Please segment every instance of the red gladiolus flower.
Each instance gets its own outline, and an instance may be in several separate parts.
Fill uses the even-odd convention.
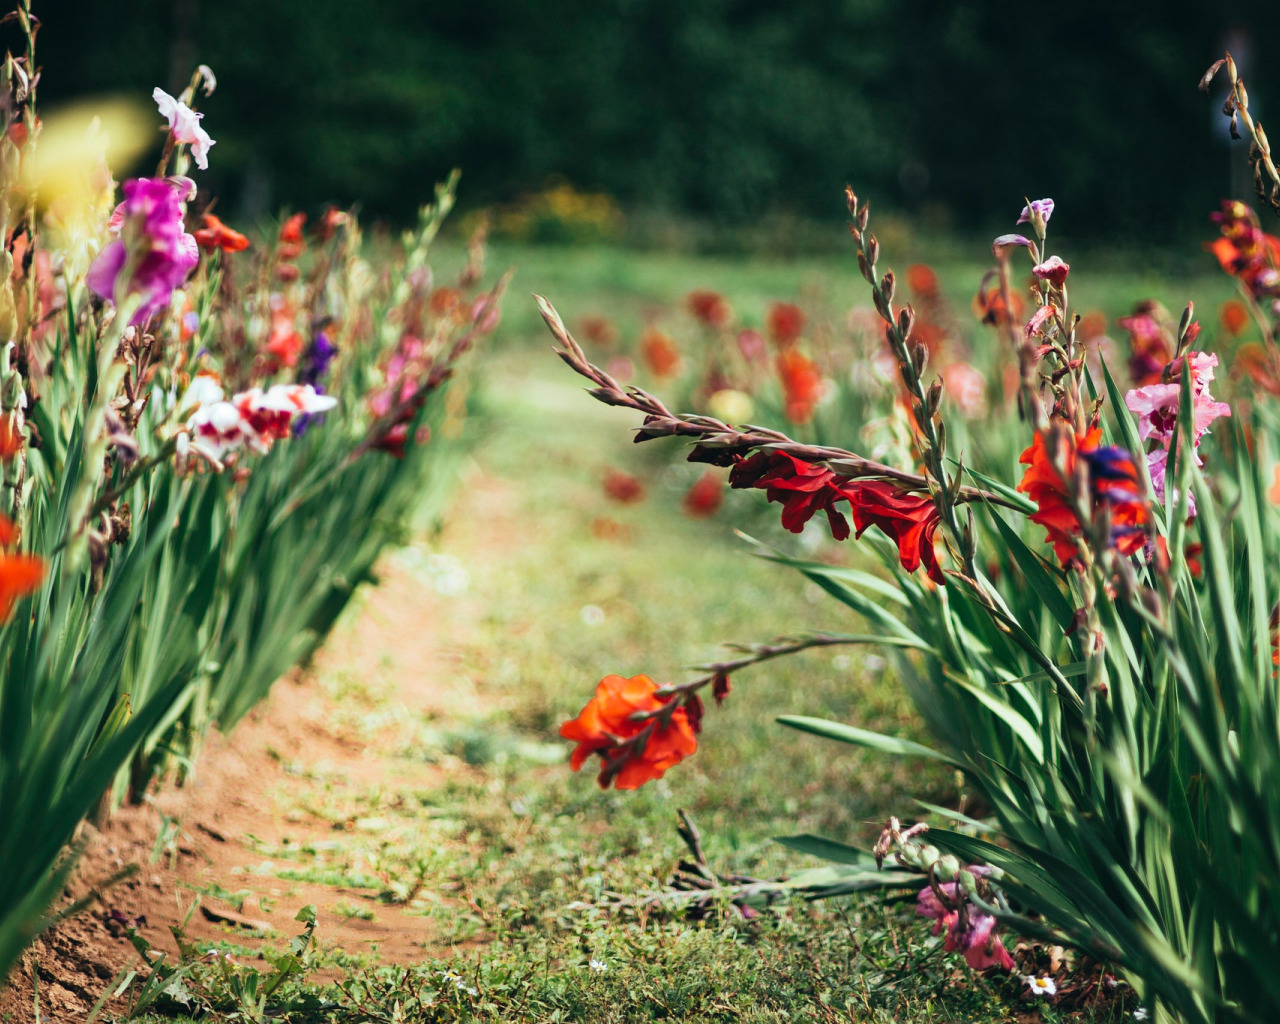
[[[44,578],[45,564],[43,559],[35,556],[0,552],[0,622],[8,621],[17,600],[36,589]],[[17,541],[17,531],[15,524],[6,516],[0,513],[0,546],[9,547]]]
[[[250,243],[246,236],[230,228],[214,215],[205,213],[202,218],[203,227],[193,232],[194,237],[201,248],[211,252],[219,249],[225,252],[238,252],[247,249]]]
[[[305,213],[297,213],[288,218],[281,227],[277,251],[280,260],[293,260],[298,258],[306,248],[302,230],[307,218]]]
[[[803,424],[811,420],[814,409],[825,391],[822,378],[815,363],[796,349],[786,349],[777,356],[777,370],[785,395],[785,415],[792,423]]]
[[[1130,454],[1114,446],[1099,446],[1101,431],[1096,426],[1079,437],[1059,431],[1054,436],[1059,449],[1057,460],[1051,459],[1044,434],[1037,433],[1031,446],[1022,453],[1019,462],[1029,466],[1017,488],[1038,505],[1038,511],[1029,518],[1044,528],[1058,558],[1065,566],[1077,555],[1076,538],[1081,534],[1081,525],[1070,503],[1068,479],[1075,477],[1078,458],[1083,458],[1089,465],[1090,502],[1095,510],[1107,507],[1111,517],[1113,546],[1124,555],[1132,554],[1144,545],[1147,507],[1142,499],[1136,466]],[[1054,461],[1062,464],[1065,475],[1059,473]]]
[[[578,742],[569,762],[573,771],[579,770],[590,755],[598,753],[604,762],[598,779],[603,789],[613,784],[619,789],[635,789],[647,782],[661,777],[668,769],[696,751],[697,741],[686,708],[678,707],[667,715],[633,722],[632,715],[661,710],[669,701],[654,695],[659,686],[644,674],[628,678],[610,674],[599,682],[596,693],[576,718],[565,722],[560,729],[560,736]]]
[[[603,488],[606,495],[611,499],[624,504],[631,504],[643,500],[646,492],[642,483],[636,476],[614,469],[609,469],[604,477]]]
[[[699,289],[689,293],[685,300],[693,316],[707,326],[718,329],[727,326],[732,318],[732,308],[723,296],[711,290]]]
[[[934,539],[941,518],[935,503],[930,497],[903,491],[890,482],[874,480],[858,480],[850,483],[844,492],[851,504],[857,537],[861,536],[869,526],[876,525],[897,544],[901,563],[906,572],[914,572],[923,563],[931,580],[940,584],[946,582],[936,555]]]
[[[648,367],[657,377],[666,377],[674,375],[678,370],[680,361],[678,348],[671,337],[654,327],[648,327],[641,338],[641,352]]]
[[[1243,304],[1235,300],[1228,300],[1219,307],[1219,319],[1225,330],[1234,337],[1239,336],[1247,326],[1249,321],[1249,313]]]
[[[850,526],[844,515],[835,509],[835,502],[848,499],[844,487],[849,481],[824,468],[801,461],[786,453],[771,451],[757,453],[745,459],[738,459],[729,476],[730,486],[735,489],[750,488],[765,489],[768,501],[783,504],[782,525],[792,533],[801,533],[808,521],[820,510],[826,513],[833,538],[839,542],[850,537]]]
[[[685,495],[682,505],[688,514],[696,518],[707,518],[713,516],[719,509],[722,503],[723,491],[723,482],[717,473],[709,471],[698,478]]]
[[[785,348],[795,343],[803,332],[807,319],[803,311],[795,304],[780,302],[775,302],[770,308],[767,315],[767,326],[771,339],[780,347]]]

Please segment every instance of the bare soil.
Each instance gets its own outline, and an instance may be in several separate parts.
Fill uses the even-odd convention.
[[[442,596],[424,574],[411,571],[392,557],[380,565],[378,586],[365,589],[308,670],[277,682],[268,698],[229,735],[210,735],[192,774],[182,785],[162,784],[140,805],[121,808],[100,831],[86,824],[90,844],[66,893],[66,905],[88,897],[89,907],[45,934],[27,953],[0,1000],[0,1021],[35,1022],[37,981],[42,1022],[80,1022],[124,965],[142,966],[114,915],[146,922],[138,930],[155,948],[178,952],[171,930],[184,922],[198,890],[218,886],[230,893],[251,892],[239,909],[205,894],[185,925],[184,936],[194,942],[226,940],[254,946],[265,930],[285,939],[301,930],[294,917],[305,904],[316,906],[321,939],[352,953],[375,951],[383,964],[412,963],[446,949],[432,920],[406,905],[380,902],[371,920],[352,915],[350,908],[370,901],[370,891],[282,879],[261,869],[264,849],[322,843],[357,825],[319,810],[355,802],[372,787],[429,790],[441,770],[419,759],[395,755],[405,744],[405,716],[390,716],[386,726],[354,736],[342,728],[341,699],[315,682],[320,677],[376,678],[378,704],[419,710],[446,719],[463,699],[472,707],[481,696],[458,682],[458,640],[475,611],[465,596]],[[491,498],[500,481],[473,478],[464,488],[458,519],[469,534],[485,510],[503,507]],[[133,876],[100,893],[95,886],[128,865],[137,868]]]

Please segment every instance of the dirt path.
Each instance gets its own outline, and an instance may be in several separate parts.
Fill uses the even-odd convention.
[[[138,961],[115,917],[146,922],[138,930],[154,947],[177,953],[172,930],[180,927],[188,941],[253,950],[268,936],[279,946],[299,930],[294,917],[303,905],[315,905],[321,942],[353,954],[375,953],[382,964],[409,963],[466,943],[454,926],[439,925],[440,916],[465,916],[466,898],[403,857],[421,841],[422,818],[442,813],[423,796],[438,788],[444,769],[424,756],[423,725],[484,707],[484,696],[459,667],[461,641],[479,610],[466,595],[465,571],[449,557],[410,547],[385,557],[378,586],[365,588],[309,669],[281,682],[229,737],[211,736],[185,786],[164,786],[143,806],[123,808],[92,841],[69,892],[73,898],[94,897],[94,883],[131,864],[138,873],[97,897],[88,911],[60,925],[31,949],[0,1003],[0,1020],[35,1021],[33,975],[37,975],[44,1021],[80,1021],[121,967]],[[460,490],[453,520],[464,535],[483,527],[504,503],[494,499],[503,483],[475,470]],[[415,841],[398,842],[412,827]],[[451,914],[431,916],[437,906]]]

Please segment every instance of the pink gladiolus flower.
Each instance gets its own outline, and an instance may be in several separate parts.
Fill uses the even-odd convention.
[[[1049,304],[1040,307],[1025,326],[1025,334],[1029,338],[1041,333],[1046,322],[1058,314],[1057,306]]]
[[[1050,198],[1045,198],[1029,202],[1029,206],[1024,206],[1015,224],[1035,223],[1034,218],[1038,215],[1043,223],[1047,223],[1052,215],[1055,205],[1054,200]]]
[[[106,245],[89,269],[85,282],[95,293],[120,305],[128,295],[141,295],[142,303],[131,322],[137,326],[165,307],[172,294],[199,260],[199,249],[194,237],[184,230],[182,210],[178,195],[172,186],[160,179],[135,179],[124,183],[124,198],[112,219],[119,217],[119,237]]]
[[[1069,273],[1069,265],[1058,256],[1053,255],[1043,262],[1033,267],[1032,273],[1038,278],[1049,281],[1056,286],[1060,287],[1065,281]]]
[[[156,86],[153,92],[153,98],[157,105],[161,116],[167,119],[170,131],[176,143],[191,145],[191,151],[197,165],[202,171],[208,168],[208,149],[216,143],[200,125],[203,114],[197,113],[183,103]]]
[[[971,904],[966,910],[964,927],[958,909],[949,909],[930,885],[917,894],[917,915],[936,921],[932,933],[938,935],[945,929],[947,933],[944,945],[945,950],[962,952],[969,966],[977,971],[996,966],[1008,970],[1013,968],[1014,963],[995,932],[996,918],[980,911]],[[960,896],[956,882],[940,884],[938,888],[948,903],[956,904]]]
[[[1126,406],[1138,417],[1139,435],[1144,439],[1155,439],[1167,444],[1175,431],[1181,398],[1181,382],[1176,380],[1171,383],[1154,384],[1126,392]],[[1213,378],[1218,356],[1204,353],[1190,353],[1193,388],[1194,441],[1197,445],[1215,419],[1230,415],[1230,407],[1225,403],[1214,401],[1207,388]],[[1169,365],[1165,376],[1181,377],[1181,359]]]

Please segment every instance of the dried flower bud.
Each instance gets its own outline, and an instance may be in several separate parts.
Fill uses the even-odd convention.
[[[913,368],[917,377],[922,376],[928,361],[928,350],[922,343],[916,343],[911,352],[911,359]]]
[[[873,269],[878,261],[879,251],[879,245],[878,240],[874,234],[868,234],[865,239],[865,251],[867,256],[867,260]]]
[[[881,281],[881,288],[885,294],[886,300],[891,303],[895,294],[895,277],[893,271],[891,270],[886,272]]]

